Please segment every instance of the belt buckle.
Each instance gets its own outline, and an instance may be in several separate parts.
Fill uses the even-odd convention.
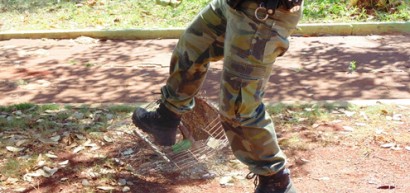
[[[260,21],[266,21],[269,16],[270,13],[271,15],[274,11],[271,9],[267,10],[267,9],[264,5],[264,3],[260,3],[259,7],[255,9],[255,18]],[[262,18],[258,16],[259,12],[264,12],[266,13],[265,17]]]

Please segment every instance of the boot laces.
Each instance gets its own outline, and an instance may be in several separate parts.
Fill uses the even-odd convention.
[[[156,111],[148,111],[145,109],[146,112],[141,114],[140,113],[140,117],[141,119],[150,120],[156,120],[161,118],[161,115]]]
[[[286,177],[282,179],[280,178],[278,179],[272,176],[260,176],[254,173],[251,172],[247,174],[246,179],[248,179],[250,180],[254,178],[254,183],[255,189],[259,186],[272,190],[279,190],[285,188],[289,182],[287,177],[286,179]]]
[[[158,110],[153,110],[155,111],[148,111],[141,116],[143,119],[154,120],[161,118],[161,115],[156,111]],[[158,100],[154,103],[158,105],[159,103],[160,105],[160,100]]]
[[[254,183],[253,181],[255,188],[255,190],[258,184],[259,179],[258,175],[254,174],[256,173],[250,172],[246,175],[246,179],[250,180],[253,179],[254,179]]]

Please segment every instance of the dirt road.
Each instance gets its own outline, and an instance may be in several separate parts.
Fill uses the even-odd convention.
[[[172,50],[177,41],[173,39],[157,40],[100,41],[83,37],[73,40],[53,40],[49,39],[37,40],[18,39],[5,41],[0,41],[0,104],[8,104],[25,102],[42,103],[128,103],[152,101],[158,97],[159,88],[166,79],[168,71],[168,64]],[[410,36],[398,35],[388,35],[384,36],[344,36],[306,37],[290,37],[291,46],[288,52],[276,61],[264,100],[270,102],[291,101],[374,99],[410,99]],[[212,63],[203,89],[207,97],[213,100],[217,100],[222,62]],[[356,71],[349,73],[349,68],[354,62],[357,67]]]

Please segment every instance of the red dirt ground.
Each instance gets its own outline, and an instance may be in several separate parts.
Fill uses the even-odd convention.
[[[74,40],[14,40],[0,41],[0,104],[7,104],[23,102],[48,103],[52,102],[61,103],[124,103],[147,102],[156,99],[159,88],[166,80],[171,52],[177,40],[155,40],[99,41],[80,38]],[[291,101],[347,100],[362,99],[410,99],[410,36],[400,35],[385,36],[336,36],[314,37],[292,37],[290,50],[282,57],[278,58],[265,95],[266,102]],[[206,81],[203,87],[206,97],[212,100],[217,100],[219,89],[219,80],[222,62],[212,63]],[[357,70],[353,73],[347,73],[351,62],[356,62]]]

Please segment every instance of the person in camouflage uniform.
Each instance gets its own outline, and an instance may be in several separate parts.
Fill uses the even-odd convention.
[[[221,82],[219,108],[222,124],[234,154],[240,161],[247,165],[252,173],[257,176],[259,182],[255,192],[296,192],[289,177],[289,170],[285,168],[286,157],[279,147],[273,123],[262,101],[265,88],[270,76],[275,59],[285,53],[289,46],[288,36],[295,30],[297,24],[301,17],[301,0],[212,0],[209,5],[202,10],[181,36],[171,58],[170,67],[170,75],[165,85],[161,88],[162,98],[159,108],[155,111],[149,112],[142,108],[137,108],[132,117],[133,123],[144,131],[153,135],[159,145],[173,145],[175,141],[176,130],[180,122],[180,118],[182,114],[193,109],[195,104],[194,97],[200,89],[204,81],[210,62],[224,59]]]

